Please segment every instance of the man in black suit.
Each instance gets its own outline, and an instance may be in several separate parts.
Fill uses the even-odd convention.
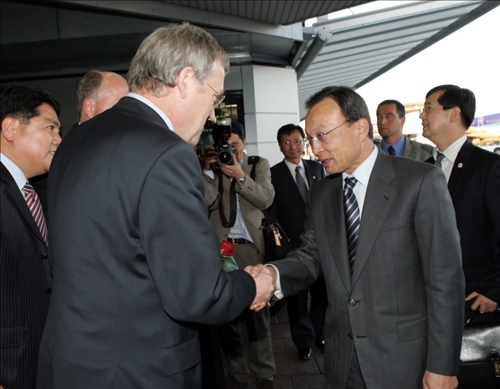
[[[194,149],[207,119],[214,119],[214,109],[223,99],[223,82],[230,65],[227,56],[214,38],[201,28],[186,23],[158,29],[145,39],[132,61],[128,75],[131,92],[113,107],[69,133],[55,157],[49,180],[48,217],[52,230],[50,242],[53,271],[53,291],[46,326],[41,342],[37,388],[201,388],[200,346],[196,323],[221,324],[234,318],[255,299],[262,301],[261,293],[272,290],[268,277],[252,279],[245,271],[223,272],[217,235],[209,222],[202,175]]]
[[[420,116],[423,127],[423,135],[433,141],[437,147],[428,162],[441,166],[448,181],[448,187],[454,206],[461,241],[463,268],[466,282],[466,298],[465,321],[477,310],[481,315],[475,314],[470,323],[500,321],[499,305],[500,297],[500,156],[475,146],[466,138],[466,131],[474,119],[475,109],[475,96],[470,90],[453,85],[442,85],[432,89],[427,93],[425,104]]]
[[[304,132],[301,127],[293,124],[288,124],[280,128],[277,135],[278,143],[281,151],[284,155],[284,160],[271,168],[272,183],[276,192],[270,215],[277,219],[289,237],[292,248],[300,247],[300,236],[303,230],[305,215],[305,207],[308,192],[314,184],[325,176],[324,169],[319,162],[301,159],[304,148]],[[323,330],[327,305],[326,289],[324,279],[322,276],[309,287],[287,298],[287,308],[292,339],[298,350],[298,359],[307,360],[311,358],[313,343],[322,350],[324,346],[324,339]],[[310,311],[308,311],[308,297],[311,293]]]
[[[35,383],[39,348],[48,308],[51,283],[46,243],[47,232],[44,215],[37,194],[27,181],[31,178],[48,171],[54,154],[61,140],[59,133],[59,103],[46,93],[38,89],[20,85],[11,85],[1,90],[1,134],[0,139],[1,155],[1,192],[0,267],[0,318],[1,322],[0,371],[0,385],[6,389],[35,388]]]
[[[373,144],[373,131],[366,103],[357,93],[346,87],[326,87],[307,100],[306,134],[313,151],[329,175],[312,187],[306,207],[306,218],[300,248],[292,250],[285,259],[252,268],[252,273],[265,272],[272,274],[277,286],[276,298],[292,295],[305,288],[322,275],[325,279],[329,304],[325,324],[325,376],[332,389],[394,388],[417,389],[456,389],[462,334],[464,279],[461,264],[460,244],[453,207],[442,171],[434,166],[409,159],[391,157],[380,151]],[[251,308],[260,309],[263,304],[256,304]]]

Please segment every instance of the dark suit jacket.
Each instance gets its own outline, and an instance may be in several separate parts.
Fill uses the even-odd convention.
[[[466,283],[466,295],[475,291],[500,304],[500,156],[475,146],[468,139],[458,153],[448,184],[448,188],[452,199],[456,214],[457,224],[461,239],[463,267]],[[500,321],[500,315],[495,312],[482,315],[476,314],[472,322]],[[465,319],[471,314],[470,308],[465,310]],[[434,164],[434,157],[427,161]]]
[[[393,158],[379,151],[369,182],[362,213],[353,275],[351,280],[350,274],[344,218],[342,175],[332,175],[320,181],[311,189],[306,212],[305,228],[301,247],[292,251],[287,258],[274,263],[280,273],[281,285],[285,296],[292,295],[324,274],[329,302],[325,326],[325,375],[332,388],[345,388],[355,348],[364,379],[368,388],[397,388],[414,389],[421,388],[421,380],[426,369],[439,374],[455,375],[458,371],[462,332],[464,279],[461,265],[459,236],[455,224],[455,217],[443,172],[429,165],[404,158]]]
[[[1,197],[0,266],[0,314],[1,326],[0,339],[1,343],[0,354],[0,383],[5,389],[34,388],[35,383],[39,346],[48,310],[50,286],[50,276],[46,246],[21,192],[5,166],[1,164]]]
[[[201,384],[200,348],[196,323],[221,324],[235,318],[255,297],[255,282],[244,271],[222,272],[218,238],[207,218],[207,208],[203,197],[204,185],[196,155],[191,147],[167,127],[161,118],[150,107],[131,97],[124,97],[117,105],[80,126],[66,136],[53,160],[49,177],[48,194],[49,221],[51,228],[49,245],[51,249],[54,283],[52,298],[40,352],[40,367],[38,373],[38,388],[199,388]]]
[[[424,161],[433,155],[432,154],[433,146],[431,145],[425,144],[415,141],[410,140],[408,137],[404,136],[405,138],[404,157],[420,161]],[[376,145],[381,150],[382,148],[382,141]]]
[[[294,178],[285,162],[282,161],[271,168],[272,183],[275,189],[275,195],[272,207],[270,209],[271,216],[277,219],[287,234],[290,240],[292,248],[296,248],[300,246],[300,236],[303,231],[305,215],[305,205]],[[308,183],[310,188],[326,175],[322,166],[319,162],[308,160],[303,160]]]

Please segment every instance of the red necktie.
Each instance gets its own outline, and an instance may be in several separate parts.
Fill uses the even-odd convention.
[[[47,246],[48,240],[48,233],[46,224],[43,212],[40,201],[37,194],[32,185],[27,182],[23,189],[25,193],[25,200],[29,209],[32,214],[35,221],[44,240]]]

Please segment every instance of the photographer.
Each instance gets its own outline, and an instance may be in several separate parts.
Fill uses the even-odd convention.
[[[250,175],[253,165],[249,163],[249,157],[243,152],[246,147],[246,142],[243,125],[233,120],[230,125],[225,122],[214,127],[213,134],[216,145],[215,150],[207,150],[203,159],[205,186],[205,195],[210,212],[210,220],[216,230],[220,240],[226,240],[232,243],[235,249],[234,258],[240,270],[249,265],[264,263],[264,241],[261,227],[263,216],[262,211],[271,205],[274,197],[274,189],[271,183],[270,165],[266,159],[260,158],[255,167],[255,180],[250,179]],[[236,388],[249,383],[249,376],[255,377],[258,388],[273,388],[272,382],[275,372],[275,365],[270,328],[270,317],[268,307],[257,313],[247,309],[240,316],[241,320],[245,321],[249,335],[248,364],[245,356],[244,345],[238,319],[219,327],[219,340],[229,363],[227,378],[227,389]],[[227,158],[228,154],[232,154],[232,158]]]

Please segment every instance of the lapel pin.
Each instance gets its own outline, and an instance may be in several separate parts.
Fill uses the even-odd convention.
[[[463,163],[459,163],[458,166],[458,168],[462,168],[463,167]]]
[[[314,174],[313,177],[314,181],[316,178],[316,176]]]

